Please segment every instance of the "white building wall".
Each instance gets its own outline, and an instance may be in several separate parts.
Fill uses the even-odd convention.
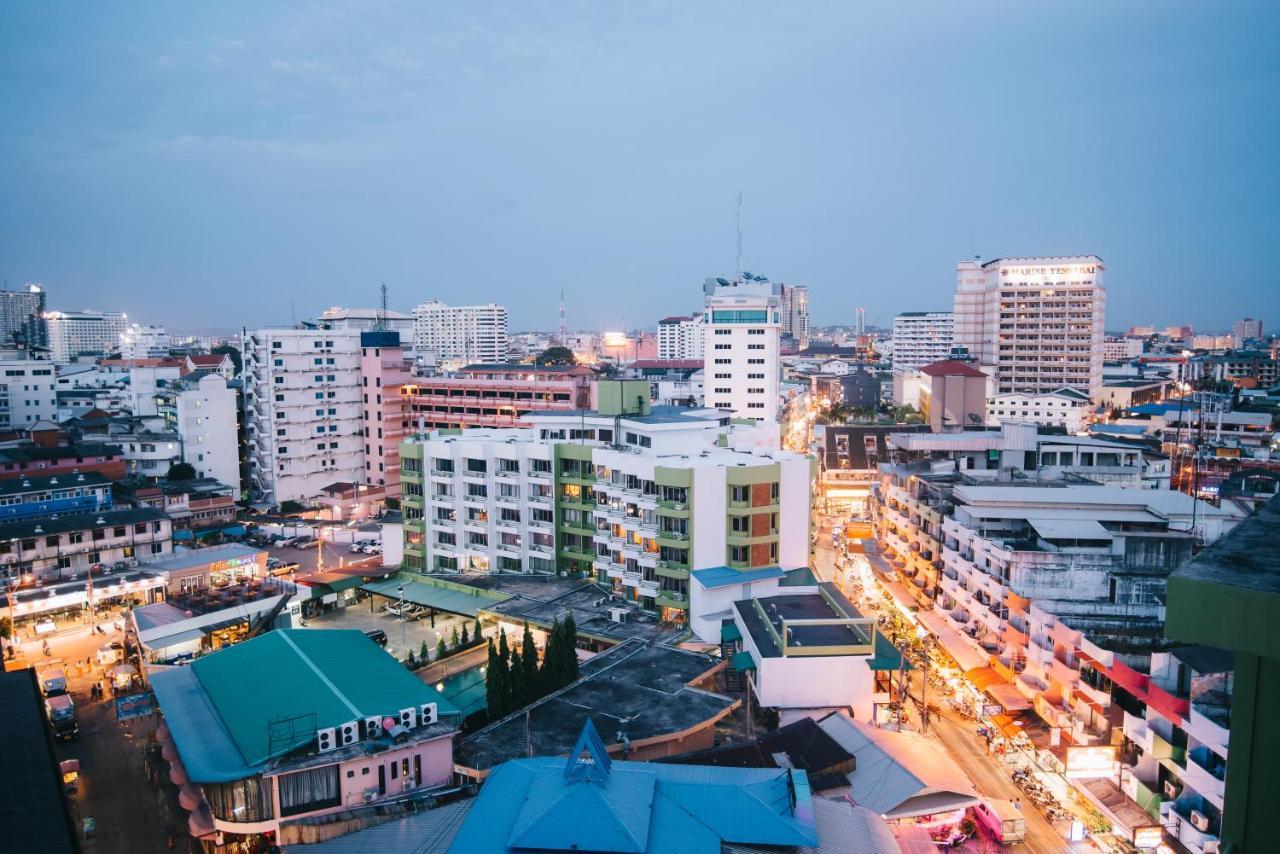
[[[318,496],[323,488],[337,481],[363,482],[364,460],[360,410],[363,390],[359,373],[359,330],[264,329],[245,333],[242,347],[245,363],[244,373],[251,487],[255,500],[275,504],[291,500],[305,502]]]
[[[57,411],[55,364],[49,360],[0,360],[0,429],[14,429],[26,427],[40,420],[56,421]]]
[[[124,313],[90,311],[72,312],[53,311],[46,314],[51,357],[55,362],[70,363],[80,352],[99,353],[113,353],[120,347],[121,336],[126,332],[127,319]]]
[[[707,406],[730,410],[734,417],[773,423],[778,420],[780,372],[780,324],[778,287],[768,282],[746,281],[720,285],[713,279],[706,286],[705,344],[704,349]]]
[[[191,384],[175,395],[175,427],[182,439],[183,460],[195,468],[199,477],[211,477],[232,488],[238,497],[241,490],[237,417],[237,394],[219,374],[211,374],[203,377],[195,384]]]
[[[788,570],[809,565],[810,514],[809,509],[812,494],[809,461],[807,457],[783,461],[780,466],[779,511],[779,565],[784,569]]]
[[[700,467],[692,470],[692,484],[690,526],[691,535],[690,566],[691,570],[727,565],[727,513],[728,491],[724,468]]]
[[[508,349],[508,319],[506,306],[494,304],[463,306],[450,306],[438,301],[430,301],[417,306],[413,311],[413,346],[415,353],[447,366],[459,366],[470,363],[491,363],[505,361]]]
[[[1043,395],[1005,394],[991,397],[987,404],[987,423],[993,427],[1005,422],[1030,423],[1048,426],[1062,426],[1070,433],[1080,433],[1083,429],[1090,410],[1090,403],[1067,396],[1051,394]]]
[[[895,374],[911,373],[926,365],[948,358],[952,348],[954,317],[953,312],[910,312],[898,315],[893,321],[892,342],[893,365]]]

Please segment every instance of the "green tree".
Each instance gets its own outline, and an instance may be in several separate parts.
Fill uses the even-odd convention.
[[[564,685],[577,681],[580,675],[578,658],[576,652],[576,622],[571,612],[566,618],[562,629],[564,637],[562,644],[564,648],[562,654],[564,658],[563,666],[566,676]]]
[[[436,658],[439,660],[445,658],[448,653],[448,649],[442,636],[438,641]]]
[[[510,682],[509,709],[513,711],[523,707],[538,696],[536,688],[534,684],[537,676],[536,672],[530,676],[526,675],[523,658],[518,653],[511,655],[510,668]]]
[[[483,636],[481,623],[478,615],[474,621],[471,644],[480,644],[483,640]]]
[[[407,668],[412,670],[415,669],[417,664],[414,652],[410,650],[404,662]]]
[[[217,347],[212,348],[210,352],[213,355],[229,355],[232,361],[234,370],[236,375],[240,374],[242,370],[242,358],[238,349],[229,345],[222,345]]]
[[[505,716],[508,693],[508,672],[505,663],[499,654],[496,645],[490,640],[488,652],[488,661],[486,669],[486,704],[489,720],[497,720]]]
[[[425,664],[429,659],[429,648],[424,637],[421,643],[419,651],[419,659]]]
[[[279,505],[280,512],[284,514],[294,514],[302,512],[305,509],[301,503],[295,500],[285,500]]]
[[[522,634],[520,656],[523,662],[523,668],[529,689],[535,696],[530,698],[530,701],[540,695],[539,662],[535,642],[529,624],[525,622]]]
[[[561,346],[553,346],[548,348],[536,357],[535,364],[544,366],[549,365],[577,365],[576,357],[571,349]]]
[[[166,479],[173,481],[183,481],[195,479],[197,475],[195,468],[191,464],[184,462],[177,462],[170,466],[166,475]]]
[[[7,640],[13,639],[13,625],[11,619],[7,616],[0,617],[0,638]]]
[[[562,634],[562,627],[559,619],[555,618],[549,633],[539,674],[539,688],[540,694],[545,695],[554,691],[562,684],[561,675],[558,671],[561,663],[560,650]]]
[[[466,646],[466,627],[464,623],[463,629],[463,633],[460,640],[457,626],[453,627],[451,639],[451,646],[456,650]]]

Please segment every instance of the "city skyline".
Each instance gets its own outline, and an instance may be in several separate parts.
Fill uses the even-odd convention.
[[[178,328],[236,329],[255,318],[282,323],[335,304],[372,303],[384,281],[401,311],[434,297],[455,304],[493,301],[509,306],[513,329],[553,329],[562,287],[574,328],[637,328],[697,307],[700,281],[735,271],[737,192],[743,192],[744,268],[809,287],[815,325],[853,321],[855,306],[866,306],[867,323],[887,327],[900,311],[947,310],[955,261],[968,256],[1096,254],[1109,266],[1108,329],[1149,322],[1225,330],[1239,315],[1280,316],[1280,288],[1275,288],[1278,167],[1268,155],[1280,141],[1280,119],[1263,105],[1280,82],[1276,20],[1263,3],[1221,8],[1098,5],[1032,14],[1012,6],[932,10],[937,26],[924,27],[908,12],[827,8],[801,19],[776,9],[665,6],[552,12],[442,9],[429,17],[395,4],[376,4],[360,13],[232,6],[130,17],[96,9],[73,15],[38,7],[6,7],[2,93],[23,133],[0,141],[0,189],[9,201],[0,222],[0,275],[14,288],[42,281],[55,309],[99,308]],[[1089,33],[1066,52],[1043,50],[1065,32]],[[1000,61],[990,62],[980,44],[1000,45]]]

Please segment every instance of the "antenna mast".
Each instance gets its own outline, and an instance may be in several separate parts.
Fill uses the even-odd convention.
[[[565,293],[563,287],[560,292],[559,321],[557,332],[557,343],[564,347],[567,338],[567,332],[565,302]]]
[[[740,190],[737,197],[736,232],[737,236],[736,259],[736,265],[735,276],[741,279],[742,269],[742,208],[743,200],[742,193]]]
[[[387,327],[388,305],[388,289],[385,283],[380,284],[380,306],[376,316],[375,325],[374,329],[377,331],[384,331]]]

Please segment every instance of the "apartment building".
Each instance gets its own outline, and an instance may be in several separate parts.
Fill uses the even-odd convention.
[[[0,481],[0,522],[71,513],[89,513],[112,509],[112,481],[97,471],[60,476],[56,475],[36,476]]]
[[[672,316],[661,319],[658,323],[657,358],[664,361],[681,360],[700,360],[704,359],[705,333],[703,326],[703,316],[700,312],[687,316]]]
[[[1104,266],[1099,257],[1084,256],[995,259],[991,261],[965,260],[958,264],[954,308],[954,345],[967,348],[969,355],[995,378],[995,394],[1022,393],[1043,394],[1069,387],[1096,400],[1101,389],[1105,311]]]
[[[1065,428],[1068,433],[1075,434],[1082,431],[1090,417],[1093,408],[1087,396],[1072,389],[1064,388],[1054,392],[1041,394],[1023,393],[998,394],[992,397],[987,403],[987,423],[993,426],[1006,422],[1024,423]]]
[[[46,293],[40,285],[30,284],[20,291],[0,290],[0,348],[7,349],[16,346],[20,340],[25,349],[48,347],[48,333],[45,319],[46,303]]]
[[[530,426],[526,416],[533,411],[569,410],[589,407],[591,390],[596,374],[590,367],[578,365],[543,365],[499,363],[469,365],[447,376],[408,378],[404,387],[405,404],[412,426],[427,429]]]
[[[1233,346],[1237,348],[1243,347],[1246,340],[1263,338],[1263,325],[1261,320],[1247,317],[1233,324],[1232,331]]]
[[[120,347],[121,337],[127,330],[127,316],[122,313],[86,310],[75,312],[52,311],[45,314],[51,358],[56,363],[68,363],[83,355],[101,356],[116,352]]]
[[[704,285],[706,304],[704,319],[705,344],[704,349],[706,399],[708,406],[729,411],[736,417],[774,424],[778,420],[780,371],[780,286],[762,278],[744,278],[731,281],[720,278],[708,279]]]
[[[30,577],[31,582],[43,583],[82,574],[90,567],[99,564],[111,566],[120,561],[135,564],[172,553],[172,524],[162,511],[151,508],[103,510],[98,512],[63,514],[47,518],[30,518],[0,523],[0,563],[6,576],[14,578]]]
[[[687,623],[702,615],[690,575],[699,569],[721,567],[745,584],[756,570],[807,565],[810,460],[802,455],[753,449],[745,432],[739,445],[725,415],[713,410],[649,406],[645,381],[602,383],[595,410],[531,413],[532,428],[471,430],[455,435],[437,431],[407,440],[402,446],[402,500],[406,521],[405,564],[427,571],[556,571],[587,576],[670,621]]]
[[[877,536],[888,557],[921,594],[920,620],[966,670],[983,670],[988,693],[1008,711],[1031,709],[1077,746],[1107,743],[1110,721],[1097,689],[1081,681],[1085,661],[1111,660],[1109,650],[1122,651],[1130,662],[1161,648],[1167,577],[1190,558],[1195,542],[1212,543],[1240,521],[1241,515],[1168,490],[1135,490],[1062,480],[1030,484],[1013,481],[983,482],[966,476],[942,475],[927,469],[889,469],[875,493]]]
[[[385,330],[399,333],[402,341],[411,339],[414,331],[414,316],[405,313],[375,308],[335,307],[324,310],[317,320],[317,326],[333,329],[354,329],[360,331]]]
[[[796,351],[806,349],[810,343],[810,321],[807,286],[799,285],[781,284],[780,305],[781,331],[782,336],[790,339]]]
[[[118,350],[122,359],[135,359],[154,358],[167,356],[172,343],[171,338],[163,326],[131,324],[121,335],[118,344]]]
[[[244,332],[242,339],[244,396],[249,465],[249,489],[253,501],[270,505],[314,499],[333,483],[364,483],[365,475],[363,397],[365,393],[360,370],[361,351],[359,330],[341,330],[273,328]]]
[[[56,387],[56,368],[52,361],[21,358],[0,358],[0,430],[7,430],[25,428],[42,421],[56,421],[58,414]]]
[[[411,378],[411,364],[402,347],[400,333],[393,330],[371,330],[360,333],[361,428],[364,440],[364,474],[357,481],[379,489],[375,492],[382,497],[399,495],[400,474],[399,447],[409,428],[407,406],[404,388]]]
[[[156,411],[168,431],[179,436],[179,458],[194,467],[198,477],[211,478],[225,485],[238,497],[241,491],[239,430],[239,395],[221,373],[205,370],[198,370],[168,384],[157,395]]]
[[[1144,340],[1140,338],[1124,336],[1105,336],[1103,343],[1103,357],[1105,362],[1126,362],[1141,356],[1144,351]]]
[[[419,305],[413,309],[413,348],[416,354],[434,363],[449,367],[455,367],[474,362],[501,362],[506,358],[508,346],[508,318],[505,306],[491,303],[482,305],[452,306],[433,300]]]
[[[895,373],[912,373],[927,365],[950,358],[953,345],[954,316],[952,312],[905,312],[894,317],[892,332],[892,359]]]

